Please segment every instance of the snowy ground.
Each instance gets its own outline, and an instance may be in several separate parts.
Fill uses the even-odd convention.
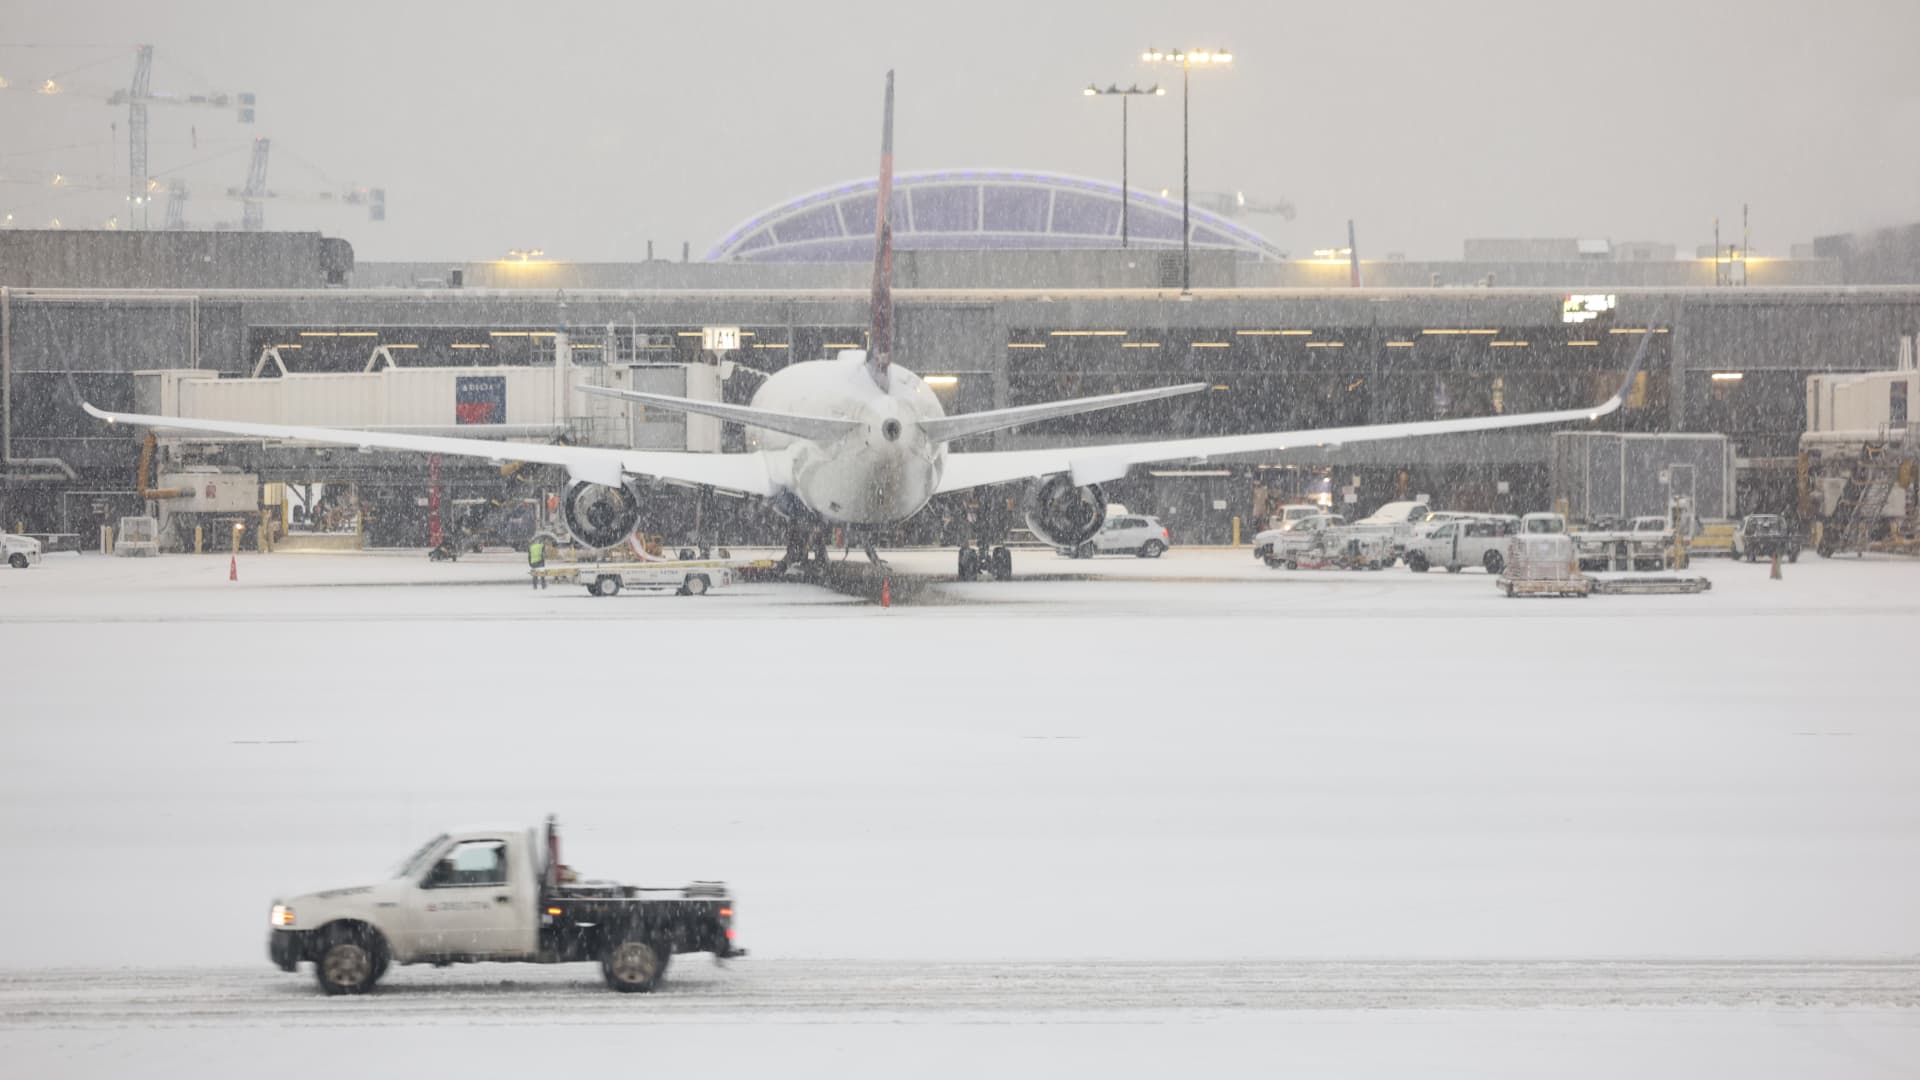
[[[326,1050],[353,1046],[364,1071],[417,1072],[420,1055],[451,1066],[682,1065],[728,1074],[946,1075],[1304,1069],[1323,1075],[1909,1075],[1920,1055],[1920,745],[1911,666],[1920,617],[1920,562],[1807,559],[1773,582],[1763,566],[1708,562],[1714,590],[1697,596],[1506,600],[1480,575],[1268,571],[1241,552],[1178,550],[1156,562],[1019,554],[1020,581],[928,585],[891,610],[811,586],[758,583],[700,598],[534,593],[504,556],[433,565],[421,556],[254,555],[228,583],[226,558],[53,556],[35,570],[0,572],[0,928],[0,1054],[50,1076],[143,1072],[338,1072]],[[590,968],[398,969],[369,1001],[326,1001],[265,962],[265,907],[276,894],[369,880],[438,829],[468,821],[533,821],[551,809],[569,825],[568,860],[594,874],[663,883],[723,876],[740,892],[740,934],[755,956],[722,972],[685,957],[666,993],[638,1000],[604,993]],[[951,553],[896,556],[901,582],[947,570]]]

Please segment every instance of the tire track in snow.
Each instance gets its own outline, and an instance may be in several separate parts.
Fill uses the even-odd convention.
[[[1920,1008],[1920,960],[1482,961],[1017,962],[941,962],[746,960],[720,970],[700,958],[679,958],[659,993],[621,996],[605,989],[592,965],[541,967],[495,965],[396,969],[375,993],[362,998],[328,998],[317,992],[305,967],[298,976],[253,969],[0,971],[0,1029],[246,1026],[343,1026],[496,1023],[637,1024],[675,1022],[905,1020],[967,1014],[1008,1023],[1121,1011],[1187,1012],[1248,1010],[1858,1006]]]

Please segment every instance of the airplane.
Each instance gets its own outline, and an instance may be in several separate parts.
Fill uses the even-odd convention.
[[[747,406],[585,385],[579,391],[744,424],[757,447],[744,453],[635,450],[120,413],[81,404],[96,419],[161,429],[563,466],[569,476],[562,517],[577,542],[601,549],[625,543],[641,520],[650,484],[667,483],[758,497],[790,522],[786,564],[822,568],[826,559],[824,529],[838,525],[858,534],[904,523],[941,494],[1017,482],[1029,485],[1021,507],[1035,537],[1055,547],[1076,547],[1103,526],[1108,500],[1099,485],[1118,481],[1136,464],[1200,462],[1223,456],[1301,447],[1595,420],[1620,408],[1647,354],[1647,334],[1617,393],[1591,408],[1470,418],[1010,451],[950,451],[951,441],[1049,420],[1205,391],[1201,382],[948,416],[923,378],[892,362],[893,334],[890,199],[893,170],[894,73],[887,72],[867,349],[842,350],[832,359],[796,362],[765,377]],[[961,577],[1012,577],[1012,554],[1002,545],[984,553],[962,544],[958,567]],[[870,560],[880,562],[870,540],[863,545]]]

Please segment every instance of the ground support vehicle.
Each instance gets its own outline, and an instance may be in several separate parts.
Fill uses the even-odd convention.
[[[392,964],[488,962],[556,963],[598,961],[609,988],[627,993],[654,990],[674,954],[709,951],[719,960],[746,955],[735,944],[733,899],[723,882],[698,882],[672,889],[644,888],[607,882],[580,882],[560,860],[557,822],[550,818],[543,829],[481,829],[437,836],[415,852],[392,879],[377,884],[328,890],[274,901],[270,915],[269,957],[276,966],[292,973],[302,961],[313,963],[318,984],[328,994],[365,994]]]
[[[1317,515],[1295,520],[1282,529],[1269,531],[1256,538],[1256,551],[1265,551],[1259,557],[1271,568],[1276,568],[1311,552],[1325,552],[1324,534],[1340,533],[1347,527],[1344,519],[1337,515]]]
[[[1441,567],[1456,574],[1468,565],[1481,566],[1490,574],[1498,575],[1504,569],[1506,548],[1518,525],[1519,518],[1476,517],[1446,521],[1419,531],[1405,543],[1404,557],[1409,569],[1415,572],[1425,572],[1432,567]]]
[[[593,596],[614,597],[623,589],[670,591],[678,595],[698,596],[734,584],[736,572],[750,570],[772,570],[773,561],[674,560],[657,562],[579,563],[549,565],[529,570],[533,576],[554,583],[584,585]]]
[[[1730,555],[1737,560],[1743,558],[1749,562],[1783,556],[1790,562],[1796,562],[1802,546],[1797,529],[1782,516],[1770,514],[1747,515],[1737,525],[1732,537]]]
[[[1386,503],[1368,517],[1353,523],[1351,527],[1358,534],[1378,535],[1386,539],[1388,547],[1384,565],[1390,566],[1402,555],[1408,543],[1416,533],[1416,526],[1428,517],[1430,509],[1427,503],[1408,501]]]
[[[1576,547],[1580,567],[1584,570],[1631,571],[1666,569],[1672,560],[1673,537],[1671,532],[1655,532],[1648,530],[1583,531],[1569,533]]]
[[[1573,541],[1564,533],[1541,532],[1514,536],[1510,541],[1504,570],[1494,582],[1510,598],[1523,595],[1588,596],[1592,589],[1592,581],[1580,572]]]
[[[16,569],[23,569],[40,564],[44,547],[39,540],[24,535],[8,534],[0,534],[0,556],[7,565]]]
[[[1266,560],[1269,567],[1283,566],[1287,569],[1356,569],[1379,570],[1391,565],[1392,558],[1387,538],[1381,535],[1350,535],[1345,530],[1333,529],[1319,532],[1316,543],[1303,549],[1290,549],[1283,554]]]

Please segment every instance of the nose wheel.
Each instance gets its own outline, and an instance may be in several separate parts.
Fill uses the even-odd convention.
[[[958,576],[961,581],[974,581],[984,573],[999,581],[1010,580],[1013,575],[1012,554],[1006,546],[996,546],[984,552],[970,545],[958,549]]]

